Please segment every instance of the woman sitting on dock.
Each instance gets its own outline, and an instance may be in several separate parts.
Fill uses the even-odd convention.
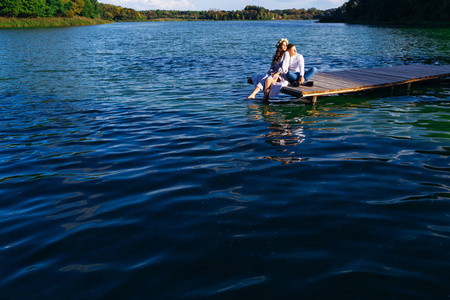
[[[283,38],[278,41],[276,47],[277,49],[275,54],[272,59],[272,63],[268,72],[264,76],[259,75],[252,78],[253,83],[255,88],[251,95],[248,96],[247,99],[255,99],[256,94],[260,91],[264,90],[266,95],[266,91],[270,86],[270,85],[278,80],[281,69],[282,63],[282,59],[286,51],[288,44],[288,39]]]

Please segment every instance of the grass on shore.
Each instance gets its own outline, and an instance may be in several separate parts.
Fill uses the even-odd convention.
[[[111,21],[99,19],[93,19],[82,17],[77,16],[72,18],[55,17],[47,18],[12,18],[0,17],[0,28],[10,28],[33,27],[46,27],[69,26],[75,26],[96,25],[103,24],[112,23]]]

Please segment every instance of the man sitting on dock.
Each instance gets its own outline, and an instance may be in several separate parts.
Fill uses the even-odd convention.
[[[305,73],[304,68],[304,59],[302,55],[298,53],[296,48],[294,44],[289,44],[285,53],[283,59],[282,71],[289,82],[293,86],[297,87],[301,85],[305,85],[312,86],[312,82],[308,82],[315,74],[317,72],[317,68],[313,67]]]

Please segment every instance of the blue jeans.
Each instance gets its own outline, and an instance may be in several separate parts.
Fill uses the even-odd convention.
[[[298,72],[295,73],[291,71],[288,71],[286,75],[286,76],[288,80],[291,84],[295,81],[299,80],[300,76],[300,73]],[[317,69],[318,68],[314,67],[304,73],[304,81],[303,85],[313,77],[317,71]]]

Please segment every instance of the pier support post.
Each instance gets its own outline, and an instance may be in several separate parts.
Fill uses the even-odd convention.
[[[411,83],[407,83],[406,88],[407,86],[407,95],[409,96],[410,95]]]
[[[299,99],[308,104],[315,105],[317,101],[317,97],[319,96],[308,96],[310,97],[299,98]]]
[[[299,100],[300,100],[307,104],[315,105],[317,101],[317,96],[310,96],[306,97],[300,97]]]

